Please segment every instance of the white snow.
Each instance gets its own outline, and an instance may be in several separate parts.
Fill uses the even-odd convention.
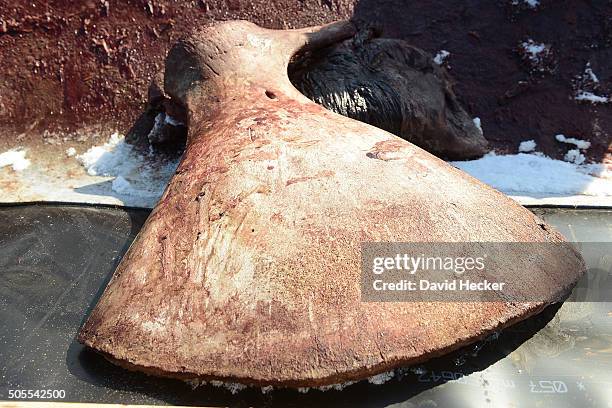
[[[525,153],[532,152],[534,151],[537,145],[535,141],[533,140],[526,140],[528,141],[523,141],[519,144],[518,151],[521,152]]]
[[[479,117],[475,117],[474,119],[473,117],[473,122],[480,132],[482,134],[483,134],[483,130],[481,124],[481,119]]]
[[[525,52],[528,56],[531,61],[536,63],[540,61],[540,53],[546,50],[546,45],[543,43],[538,43],[532,40],[533,39],[529,39],[521,44],[521,45]]]
[[[447,59],[450,54],[450,52],[446,50],[440,50],[436,55],[434,58],[434,62],[438,65],[442,65],[446,59]]]
[[[0,154],[0,168],[8,166],[12,166],[12,169],[17,172],[24,170],[29,167],[31,163],[30,160],[26,159],[26,151],[22,149],[16,148],[17,149],[12,149]]]
[[[587,62],[584,73],[586,77],[588,77],[592,82],[596,84],[599,83],[599,79],[598,78],[593,71],[590,65],[590,62]]]
[[[152,152],[139,152],[131,145],[125,142],[123,137],[116,133],[110,136],[109,141],[102,145],[92,147],[83,154],[76,156],[77,160],[84,166],[90,176],[100,176],[115,177],[111,186],[113,191],[121,195],[126,195],[144,197],[157,197],[162,194],[168,179],[172,176],[178,165],[178,161],[169,160],[165,161]]]
[[[66,154],[68,157],[72,157],[76,155],[76,149],[73,147],[71,147],[66,150]]]
[[[612,181],[601,175],[602,170],[601,165],[580,165],[550,158],[540,154],[529,154],[521,153],[514,155],[497,155],[492,152],[479,159],[460,162],[450,162],[456,167],[465,171],[474,177],[509,195],[534,197],[578,195],[599,196],[612,196]]]
[[[571,149],[565,154],[564,159],[565,161],[579,165],[584,163],[586,160],[585,156],[577,149]]]
[[[540,1],[538,0],[512,0],[512,5],[516,6],[522,3],[526,4],[528,6],[533,9],[537,8],[540,4]]]
[[[582,90],[578,91],[575,97],[575,100],[591,102],[592,104],[603,103],[607,103],[611,101],[611,99],[605,96],[597,95],[593,93],[588,91],[587,91]]]
[[[569,138],[562,134],[557,134],[555,137],[556,140],[563,143],[571,144],[575,145],[578,149],[586,150],[587,149],[591,146],[591,142],[583,140],[570,137]]]
[[[576,101],[589,102],[592,104],[603,104],[611,102],[612,98],[603,95],[599,95],[595,93],[599,87],[600,82],[598,77],[593,71],[589,62],[587,62],[584,72],[576,77],[574,84],[575,93],[574,98]]]

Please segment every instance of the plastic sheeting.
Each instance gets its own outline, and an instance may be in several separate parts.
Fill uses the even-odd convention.
[[[407,407],[553,406],[557,407],[606,406],[612,396],[612,302],[569,302],[551,307],[538,316],[514,326],[495,336],[457,352],[421,365],[396,372],[394,378],[382,385],[361,382],[337,391],[311,390],[306,394],[293,390],[273,390],[263,394],[260,388],[250,388],[234,394],[225,389],[207,385],[194,389],[182,381],[153,378],[116,367],[97,354],[85,349],[74,340],[77,331],[100,295],[118,263],[146,219],[149,211],[114,208],[44,205],[0,206],[0,400],[8,399],[9,390],[65,390],[64,401],[151,404],[323,406],[385,406],[402,403]],[[586,210],[546,209],[535,211],[573,241],[612,241],[612,210]],[[587,262],[602,262],[608,254],[587,254]],[[586,286],[587,291],[600,289]]]

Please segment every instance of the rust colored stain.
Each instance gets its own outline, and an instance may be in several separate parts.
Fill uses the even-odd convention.
[[[405,159],[412,155],[412,150],[410,146],[400,140],[384,140],[376,143],[369,152],[365,153],[367,157],[385,161]]]

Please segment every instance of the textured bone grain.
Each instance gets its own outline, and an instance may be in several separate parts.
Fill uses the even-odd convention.
[[[320,47],[353,34],[351,23],[343,22],[326,27],[292,31],[271,31],[246,22],[227,22],[203,29],[173,47],[166,62],[165,91],[176,102],[186,106],[189,116],[189,138],[184,158],[163,196],[125,256],[99,302],[79,334],[80,341],[123,366],[157,375],[181,378],[213,379],[261,385],[316,386],[358,379],[441,355],[540,311],[546,303],[460,302],[365,303],[361,301],[360,244],[365,241],[426,242],[481,241],[504,242],[562,242],[562,237],[517,203],[415,146],[384,131],[328,111],[305,98],[290,84],[285,71],[291,57],[300,49]],[[506,281],[516,282],[523,293],[554,302],[569,291],[585,268],[579,255],[565,247],[551,246],[542,264],[534,264],[522,253],[509,253],[502,266],[507,269]]]

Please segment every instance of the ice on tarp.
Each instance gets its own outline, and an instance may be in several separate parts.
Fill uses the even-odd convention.
[[[538,197],[547,196],[587,195],[594,196],[612,196],[612,182],[604,165],[594,164],[580,165],[550,158],[540,154],[530,154],[522,153],[510,155],[498,155],[494,153],[490,153],[479,159],[470,161],[451,162],[451,164],[476,178],[509,195],[522,195]]]
[[[22,171],[29,167],[31,163],[29,159],[26,159],[26,150],[17,148],[16,149],[12,149],[0,154],[0,168],[11,166],[14,171]]]
[[[112,190],[118,194],[143,197],[157,197],[161,195],[167,183],[174,173],[178,165],[178,160],[165,158],[151,151],[139,151],[133,146],[125,142],[124,137],[116,133],[103,145],[92,147],[81,155],[76,156],[78,161],[82,164],[90,176],[99,176],[114,177],[111,186]]]

